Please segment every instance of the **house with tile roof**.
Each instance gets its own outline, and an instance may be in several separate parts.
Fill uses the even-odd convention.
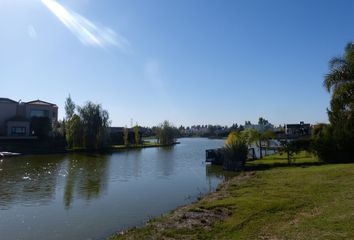
[[[31,132],[30,126],[31,118],[36,117],[46,117],[52,122],[57,121],[58,117],[58,106],[55,104],[43,101],[38,99],[33,101],[27,102],[15,101],[11,99],[7,98],[0,98],[0,137],[24,138],[29,137],[35,135],[35,134]]]

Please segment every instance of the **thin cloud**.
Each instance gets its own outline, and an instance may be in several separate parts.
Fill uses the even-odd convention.
[[[129,43],[125,38],[119,35],[111,29],[106,27],[100,27],[95,24],[89,20],[77,13],[69,9],[67,9],[54,0],[41,0],[44,5],[76,36],[80,41],[82,43],[87,46],[97,47],[101,47],[114,46],[119,48],[124,51],[128,49]]]

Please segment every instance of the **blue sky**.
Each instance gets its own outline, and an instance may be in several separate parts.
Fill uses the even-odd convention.
[[[275,124],[304,121],[312,123],[327,122],[326,108],[329,104],[330,95],[322,87],[323,77],[328,70],[328,59],[341,54],[346,43],[354,39],[354,2],[350,0],[285,1],[281,0],[256,1],[244,0],[213,1],[209,0],[124,0],[0,0],[0,96],[18,100],[29,101],[38,98],[58,104],[60,109],[59,116],[64,117],[64,102],[69,93],[78,105],[88,100],[101,104],[109,111],[113,126],[130,125],[131,119],[141,125],[148,126],[156,125],[166,119],[177,125],[244,123],[245,119],[256,123],[260,115]]]

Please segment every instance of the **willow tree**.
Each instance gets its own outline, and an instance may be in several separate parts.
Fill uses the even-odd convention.
[[[70,148],[82,148],[83,146],[83,138],[82,140],[83,132],[83,128],[80,117],[76,114],[72,114],[74,115],[68,120],[67,121],[67,131],[66,136],[67,142]]]
[[[87,102],[83,107],[78,107],[78,112],[80,117],[83,130],[83,146],[88,149],[100,149],[105,147],[108,141],[109,132],[108,131],[110,123],[109,119],[109,115],[107,111],[103,109],[100,104],[95,104],[91,102]]]
[[[157,136],[159,140],[160,143],[164,145],[169,145],[174,143],[177,136],[177,131],[178,131],[170,122],[166,121],[164,121],[157,129]]]

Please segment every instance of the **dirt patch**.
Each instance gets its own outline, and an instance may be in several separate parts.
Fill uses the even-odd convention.
[[[239,180],[244,180],[252,178],[256,176],[256,172],[255,171],[252,171],[248,172],[244,172],[240,174],[240,175],[235,178]]]
[[[188,209],[182,208],[175,211],[169,218],[162,222],[157,222],[150,224],[160,230],[169,229],[173,228],[174,229],[183,229],[204,228],[208,228],[213,225],[216,221],[220,221],[222,220],[231,214],[230,210],[224,207],[221,207],[213,209],[203,209],[199,208],[193,209]]]

